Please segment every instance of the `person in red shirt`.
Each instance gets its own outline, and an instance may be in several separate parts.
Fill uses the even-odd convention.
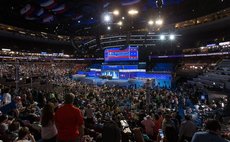
[[[155,114],[154,116],[154,120],[153,121],[155,125],[154,128],[154,135],[153,133],[154,137],[153,135],[153,140],[157,140],[157,136],[159,132],[159,129],[161,129],[161,123],[162,121],[160,119],[158,114]]]
[[[144,120],[141,121],[141,124],[144,126],[146,134],[152,139],[153,138],[154,130],[155,125],[151,117],[152,116],[147,115],[144,119]]]
[[[79,142],[81,137],[83,136],[84,130],[84,123],[82,114],[80,109],[76,107],[73,104],[75,95],[71,93],[70,94],[66,94],[64,97],[64,105],[57,109],[56,113],[55,114],[55,123],[58,131],[57,140],[59,142]]]

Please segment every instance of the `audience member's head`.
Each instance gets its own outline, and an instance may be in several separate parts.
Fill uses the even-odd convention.
[[[151,117],[152,116],[148,115],[147,114],[146,119],[151,119]]]
[[[73,104],[74,100],[75,97],[73,93],[69,93],[65,95],[64,98],[64,103],[67,104]]]
[[[8,120],[8,115],[3,114],[3,115],[0,116],[0,123],[3,123]]]
[[[8,128],[10,132],[13,132],[19,130],[20,126],[20,123],[17,121],[13,121],[9,126]]]
[[[219,122],[219,121],[212,119],[211,119],[207,121],[206,124],[205,128],[210,131],[212,131],[217,132],[221,130],[221,126]]]
[[[171,118],[172,117],[168,114],[167,114],[164,116],[165,120],[170,120]]]
[[[18,139],[21,140],[25,138],[30,132],[28,128],[26,127],[22,127],[19,131],[18,135]]]
[[[155,120],[159,120],[159,115],[157,114],[155,114],[154,117]]]
[[[192,119],[192,116],[190,115],[185,115],[185,120],[187,120],[187,121]]]

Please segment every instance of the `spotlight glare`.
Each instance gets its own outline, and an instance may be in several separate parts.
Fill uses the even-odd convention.
[[[174,34],[170,34],[169,38],[170,40],[174,40],[175,39],[175,35]]]
[[[119,10],[114,10],[113,13],[114,15],[118,16],[119,14]]]
[[[149,25],[153,25],[154,23],[154,21],[153,20],[149,20],[148,23]]]
[[[109,26],[108,25],[107,30],[111,30],[111,27]]]
[[[160,35],[160,40],[165,40],[165,35]]]
[[[163,24],[163,20],[161,19],[157,19],[155,22],[155,24],[160,26],[161,25]]]
[[[117,24],[120,26],[124,25],[123,24],[122,21],[119,21]]]
[[[132,16],[138,14],[138,11],[134,9],[132,9],[128,11],[128,14]]]
[[[122,20],[126,19],[124,18],[126,17],[122,17]]]
[[[105,14],[103,17],[104,22],[108,23],[109,22],[111,21],[111,16],[109,14]]]

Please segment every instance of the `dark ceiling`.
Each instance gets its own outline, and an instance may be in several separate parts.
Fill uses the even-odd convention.
[[[142,28],[146,26],[147,20],[151,17],[157,17],[160,15],[164,20],[165,24],[168,24],[182,21],[208,14],[219,10],[224,9],[230,6],[229,0],[163,0],[163,4],[161,6],[161,0],[2,0],[0,2],[0,23],[8,24],[19,27],[36,31],[41,31],[56,34],[71,35],[69,36],[92,34],[94,35],[105,31],[105,26],[101,21],[101,16],[103,12],[113,11],[115,9],[119,9],[120,13],[118,17],[114,18],[114,23],[121,19],[121,17],[125,17],[123,30],[121,31],[128,30],[130,26],[137,28]],[[131,8],[135,8],[139,10],[139,14],[131,19],[127,15],[127,11]],[[113,23],[114,28],[114,32],[119,32],[120,28],[116,28]],[[159,2],[157,6],[156,1]]]

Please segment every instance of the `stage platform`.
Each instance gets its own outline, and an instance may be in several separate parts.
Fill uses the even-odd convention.
[[[143,88],[145,83],[146,83],[146,79],[130,79],[126,80],[116,79],[108,80],[110,79],[103,79],[95,77],[84,77],[82,76],[80,77],[76,75],[73,75],[73,79],[77,81],[80,81],[85,84],[93,85],[97,86],[101,86],[105,85],[111,87],[116,87],[129,88],[133,88],[138,89]],[[155,82],[153,82],[152,86],[154,87]]]

